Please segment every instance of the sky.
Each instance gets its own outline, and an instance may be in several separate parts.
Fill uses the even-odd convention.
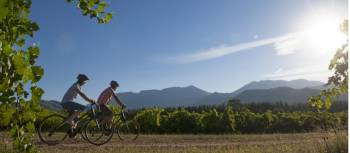
[[[90,79],[83,89],[89,97],[96,99],[100,92],[108,86],[111,80],[117,80],[120,85],[118,92],[158,89],[177,86],[182,87],[192,85],[210,92],[232,92],[252,81],[267,80],[286,80],[301,79],[316,80],[326,82],[327,78],[331,73],[327,69],[329,62],[335,50],[345,39],[334,31],[333,24],[337,25],[347,17],[348,5],[347,0],[295,0],[291,1],[271,0],[266,1],[256,0],[247,1],[243,0],[154,0],[150,1],[134,0],[108,0],[109,6],[106,10],[115,13],[109,24],[97,24],[96,20],[92,20],[82,15],[79,9],[63,0],[33,0],[31,18],[40,25],[40,29],[29,42],[40,46],[42,52],[37,62],[45,69],[45,74],[39,84],[45,91],[43,99],[61,100],[66,90],[76,81],[75,77],[80,73],[88,75]]]

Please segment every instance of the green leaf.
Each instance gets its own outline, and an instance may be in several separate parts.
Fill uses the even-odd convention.
[[[19,46],[22,47],[25,43],[25,39],[20,39],[15,43]]]
[[[97,0],[89,0],[88,3],[88,7],[91,8],[96,4]]]
[[[14,109],[10,107],[6,107],[6,110],[5,111],[1,111],[1,117],[0,124],[3,125],[7,126],[9,125],[14,114],[16,112],[15,109]],[[3,107],[2,109],[4,109]]]
[[[27,112],[23,112],[22,116],[23,114],[23,118],[24,122],[30,122],[34,120],[35,118],[35,114],[31,111],[25,111]],[[26,106],[28,106],[27,104]]]
[[[21,95],[23,93],[24,89],[23,88],[23,84],[21,83],[19,83],[16,88],[16,93],[17,91],[18,95]]]
[[[34,79],[34,74],[33,76],[32,69],[31,68],[28,68],[24,69],[24,70],[22,79],[24,83],[29,83],[27,82]]]
[[[38,31],[39,29],[39,27],[37,23],[33,22],[31,22],[30,27],[31,30],[34,31]]]
[[[44,92],[41,88],[33,86],[32,88],[31,86],[32,100],[32,101],[36,102],[40,102],[41,98],[41,97],[44,93]]]
[[[26,124],[26,128],[30,133],[34,133],[35,131],[35,127],[33,123],[31,122],[30,122]]]
[[[96,10],[98,12],[103,12],[105,7],[107,6],[107,3],[105,2],[101,2],[98,6]]]
[[[24,57],[24,53],[22,52],[17,52],[13,57],[13,61],[17,71],[17,73],[23,75],[25,73],[29,73],[24,71],[28,70],[27,69],[27,65]]]
[[[0,85],[0,92],[1,90],[3,94],[3,90],[4,92],[7,88],[8,90],[9,84],[9,79],[7,78],[3,78],[3,79]]]
[[[31,58],[37,58],[39,56],[40,52],[40,51],[39,47],[36,46],[32,46],[28,48],[28,53]]]
[[[42,67],[38,66],[34,66],[33,65],[32,70],[34,77],[33,81],[32,79],[33,83],[34,83],[39,81],[44,74],[44,71]]]
[[[6,17],[8,13],[8,8],[4,5],[6,5],[7,0],[0,0],[0,21]]]
[[[105,23],[109,23],[113,16],[113,14],[112,13],[108,13],[105,17],[104,21]]]
[[[13,126],[9,132],[12,137],[17,137],[17,132],[19,127],[17,126],[19,125],[15,125],[14,128]]]
[[[5,43],[3,45],[2,43],[2,48],[3,52],[6,56],[10,55],[12,52],[12,48],[9,44]]]

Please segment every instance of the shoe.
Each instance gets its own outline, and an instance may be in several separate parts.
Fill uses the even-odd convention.
[[[68,132],[69,138],[75,138],[76,134],[77,136],[77,131],[75,129],[71,128]]]
[[[106,124],[104,126],[104,134],[105,136],[109,136],[112,132],[112,128],[110,127]]]

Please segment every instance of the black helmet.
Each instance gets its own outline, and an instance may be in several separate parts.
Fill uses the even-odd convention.
[[[119,85],[117,81],[112,80],[110,83],[111,86],[114,85],[118,87],[119,87]]]
[[[79,74],[77,77],[78,80],[85,81],[90,79],[84,74]]]

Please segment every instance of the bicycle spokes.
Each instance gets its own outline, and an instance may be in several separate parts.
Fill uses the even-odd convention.
[[[91,120],[84,126],[85,134],[85,135],[88,141],[89,142],[96,145],[101,145],[106,143],[112,138],[114,131],[114,129],[109,126],[107,125],[109,124],[101,125],[99,124],[98,120]]]
[[[118,124],[117,131],[118,135],[121,140],[136,140],[139,134],[139,130],[140,130],[138,122],[135,120],[131,120],[127,121],[121,122]]]
[[[38,130],[38,134],[40,139],[45,143],[50,145],[54,145],[59,143],[65,139],[67,135],[66,131],[71,127],[69,125],[65,123],[65,117],[62,116],[58,114],[54,114],[44,118],[44,119],[41,123]]]

